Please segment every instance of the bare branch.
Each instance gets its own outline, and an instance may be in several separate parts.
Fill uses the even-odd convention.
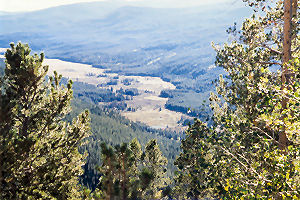
[[[258,62],[259,64],[266,65],[278,65],[282,66],[282,63],[272,62]]]
[[[266,48],[272,52],[282,55],[283,55],[283,52],[281,52],[277,50],[273,49],[265,44],[262,44],[262,47]]]
[[[259,174],[256,170],[251,167],[251,166],[245,157],[239,154],[239,156],[243,158],[247,163],[249,165],[250,165],[249,167],[248,167],[233,154],[228,150],[227,149],[222,147],[221,145],[220,148],[228,154],[230,155],[240,164],[246,169],[253,172],[254,173],[261,179],[267,182],[273,182],[271,181],[267,179],[266,179]]]

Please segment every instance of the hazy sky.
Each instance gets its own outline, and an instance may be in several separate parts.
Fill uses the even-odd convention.
[[[76,3],[81,2],[104,1],[115,1],[113,0],[0,0],[0,11],[12,12],[37,10],[50,7],[61,5]],[[212,3],[229,2],[233,2],[238,0],[121,0],[124,1],[131,2],[135,1],[145,5],[157,7],[177,7],[194,6]]]

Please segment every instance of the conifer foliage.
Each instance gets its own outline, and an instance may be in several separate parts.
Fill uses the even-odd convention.
[[[220,76],[216,94],[211,94],[211,107],[214,112],[213,120],[214,126],[210,127],[198,121],[188,129],[187,136],[182,142],[182,152],[176,163],[179,169],[177,174],[174,193],[176,197],[195,199],[206,197],[229,199],[300,199],[300,136],[299,132],[300,128],[300,106],[299,92],[300,80],[299,21],[297,7],[297,1],[278,1],[275,7],[266,6],[265,1],[255,1],[248,1],[250,5],[263,10],[262,16],[254,16],[245,20],[239,32],[235,27],[228,30],[233,38],[232,42],[221,47],[215,46],[217,53],[216,65],[224,68],[227,73],[226,79]],[[284,21],[284,7],[287,5],[294,8],[293,15],[288,22]],[[290,55],[288,60],[284,59],[285,54],[284,41],[290,40]],[[283,26],[286,23],[291,23],[290,38],[286,39]],[[275,72],[278,67],[282,68]],[[288,4],[294,2],[293,6]]]
[[[98,190],[94,192],[93,196],[99,196],[106,199],[158,199],[162,197],[162,191],[166,188],[168,181],[166,177],[166,171],[167,159],[163,156],[155,139],[150,140],[147,144],[144,151],[142,151],[141,146],[136,138],[128,144],[124,143],[113,148],[108,146],[103,142],[101,147],[102,151],[102,165],[99,169],[102,175],[98,186]]]
[[[60,85],[61,76],[55,73],[53,77],[46,78],[48,67],[42,65],[44,54],[36,55],[38,54],[30,55],[31,49],[25,44],[18,43],[17,45],[11,44],[11,48],[5,53],[6,63],[5,75],[1,77],[0,90],[0,199],[78,199],[80,195],[78,185],[78,176],[82,173],[83,157],[78,151],[78,146],[81,145],[83,139],[88,136],[89,130],[89,121],[88,112],[86,111],[81,114],[70,124],[62,121],[66,114],[70,112],[70,101],[72,97],[71,80],[66,87]]]

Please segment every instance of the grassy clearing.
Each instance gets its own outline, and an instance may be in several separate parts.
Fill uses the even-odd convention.
[[[160,91],[167,89],[175,89],[174,85],[168,82],[163,81],[161,78],[157,77],[129,76],[119,75],[114,73],[106,73],[104,69],[95,68],[90,65],[63,61],[56,59],[45,59],[44,65],[45,64],[50,66],[48,74],[51,75],[55,71],[62,75],[75,81],[83,82],[106,88],[113,88],[114,91],[122,89],[127,89],[134,88],[138,89],[139,95],[133,97],[133,99],[126,101],[128,107],[134,108],[135,111],[125,111],[121,114],[133,121],[139,121],[155,128],[178,128],[182,127],[177,123],[182,117],[187,119],[187,116],[180,113],[168,110],[164,108],[168,98],[163,98],[159,97]],[[117,80],[117,85],[107,85],[105,84],[113,80]],[[130,83],[125,85],[126,80]]]

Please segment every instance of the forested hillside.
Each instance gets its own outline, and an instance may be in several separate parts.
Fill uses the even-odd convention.
[[[2,76],[4,74],[5,64],[4,59],[1,59],[0,57],[0,75]]]
[[[99,180],[99,173],[97,173],[97,166],[101,166],[101,143],[104,142],[108,145],[114,146],[123,143],[128,143],[136,137],[143,147],[150,139],[157,139],[160,148],[163,154],[168,160],[168,168],[167,175],[172,178],[175,168],[173,164],[177,155],[179,155],[180,149],[180,136],[175,132],[161,131],[149,128],[145,125],[135,123],[121,116],[113,110],[106,109],[75,99],[74,100],[72,105],[73,111],[66,119],[71,119],[83,110],[87,108],[90,111],[92,136],[87,139],[88,143],[80,148],[80,153],[88,152],[87,162],[84,168],[85,170],[82,179],[83,183],[93,189],[94,189]]]

